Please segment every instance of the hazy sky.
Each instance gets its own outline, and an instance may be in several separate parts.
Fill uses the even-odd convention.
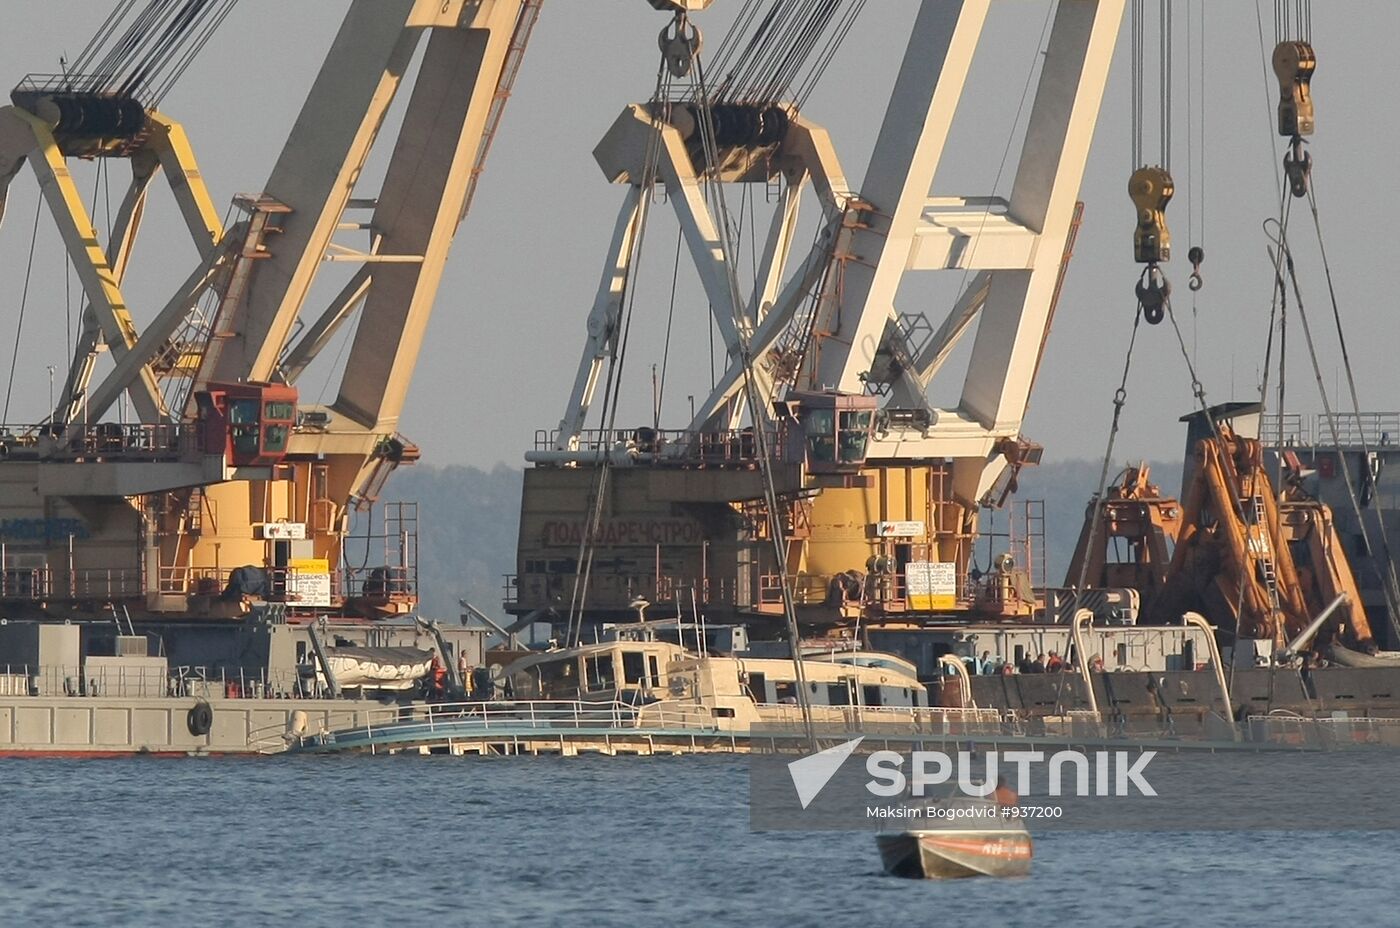
[[[657,66],[656,34],[667,21],[641,0],[548,0],[472,211],[458,236],[401,428],[434,464],[518,465],[536,433],[558,423],[582,349],[584,327],[622,191],[605,183],[590,151],[626,103],[649,96]],[[1177,0],[1175,159],[1177,195],[1168,212],[1177,257],[1167,270],[1176,287],[1178,311],[1211,401],[1256,398],[1271,291],[1262,220],[1276,210],[1277,140],[1271,133],[1277,86],[1263,68],[1254,0],[1209,1],[1204,60],[1196,47],[1187,62],[1187,20],[1198,23],[1201,0]],[[1385,96],[1400,74],[1391,39],[1400,32],[1400,3],[1357,0],[1320,6],[1315,15],[1317,131],[1312,144],[1320,212],[1365,409],[1400,409],[1394,377],[1400,334],[1393,292],[1399,130]],[[1086,217],[1025,429],[1054,458],[1100,456],[1133,313],[1132,208],[1125,191],[1130,162],[1128,41],[1125,27],[1082,192]],[[261,189],[347,5],[346,0],[244,0],[162,108],[186,125],[217,203]],[[1049,5],[1039,0],[998,0],[933,193],[971,195],[992,193]],[[804,111],[830,129],[851,182],[858,188],[917,5],[913,0],[873,0]],[[1193,407],[1185,365],[1169,326],[1142,330],[1116,458],[1176,456],[1184,440],[1176,418]],[[51,223],[42,216],[9,420],[33,421],[47,409],[48,364],[66,370],[66,299],[62,251]],[[59,54],[76,55],[111,7],[110,0],[7,0],[0,59],[12,84],[29,71],[55,71]],[[660,205],[650,227],[620,422],[650,420],[652,362],[661,363],[677,232],[669,207]],[[150,318],[197,263],[163,191],[154,199],[127,292],[139,323]],[[663,423],[679,428],[687,418],[686,395],[706,393],[710,382],[708,313],[693,272],[681,262]],[[22,174],[13,187],[0,238],[0,345],[12,347],[36,204],[33,175]],[[1334,388],[1339,364],[1310,217],[1299,211],[1291,233],[1328,387]],[[941,322],[962,275],[953,271],[906,282],[899,308]],[[1321,409],[1298,325],[1290,326],[1289,410]],[[698,20],[713,50],[740,3],[718,0]],[[1192,307],[1185,254],[1189,244],[1204,244],[1206,286]],[[323,363],[301,381],[303,399],[334,398]],[[960,372],[934,384],[934,404],[955,403]],[[113,164],[111,198],[118,201],[127,168]],[[1014,148],[995,192],[1007,194],[1015,165]],[[1270,50],[1273,4],[1260,1]],[[91,190],[92,169],[79,166],[79,182]],[[767,212],[762,187],[756,188],[758,220]],[[9,374],[9,351],[2,352],[0,376]],[[1188,171],[1188,134],[1196,156]]]

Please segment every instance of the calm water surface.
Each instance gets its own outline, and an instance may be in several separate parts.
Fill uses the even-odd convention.
[[[884,877],[869,834],[754,834],[748,829],[748,770],[744,758],[302,758],[0,761],[0,925],[241,925],[629,925],[859,926],[1008,925],[1400,925],[1400,835],[1395,832],[1142,834],[1053,832],[1038,836],[1034,874],[1019,881],[911,882]],[[1348,801],[1358,785],[1322,780],[1318,801]]]

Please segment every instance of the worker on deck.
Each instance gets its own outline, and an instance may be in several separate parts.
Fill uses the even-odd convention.
[[[429,674],[430,687],[429,700],[442,700],[446,687],[446,671],[445,666],[439,657],[435,649],[430,649],[431,663]]]

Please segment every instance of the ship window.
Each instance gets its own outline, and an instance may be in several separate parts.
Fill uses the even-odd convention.
[[[713,710],[713,716],[719,718],[735,718],[735,710],[731,707],[715,707]]]
[[[761,673],[750,673],[748,676],[748,689],[752,698],[757,702],[763,703],[768,701],[767,692],[767,683],[765,675]]]
[[[586,658],[585,663],[586,687],[590,690],[610,689],[614,687],[616,679],[612,654],[606,654],[600,656]]]
[[[228,418],[230,423],[237,424],[245,424],[258,422],[259,403],[255,400],[249,399],[231,401],[228,408]]]
[[[278,425],[269,425],[265,427],[263,449],[270,453],[279,453],[285,451],[287,444],[289,430],[286,426]]]
[[[541,683],[545,685],[562,684],[571,682],[574,676],[574,664],[572,660],[562,660],[542,664],[538,667]]]
[[[847,411],[840,414],[839,459],[842,463],[858,463],[865,460],[870,431],[871,413]]]
[[[812,461],[829,463],[835,460],[835,414],[833,410],[809,410],[803,419],[803,427],[806,434],[809,455]]]
[[[231,430],[233,447],[236,454],[252,456],[259,454],[259,433],[256,425],[235,426]]]
[[[654,655],[648,655],[648,660],[650,672],[650,679],[653,684],[659,684],[660,680],[660,676],[657,657]]]
[[[843,681],[838,683],[831,683],[827,684],[827,704],[833,706],[849,704],[849,698],[850,694],[846,682]]]
[[[286,402],[269,402],[264,405],[264,417],[268,419],[290,420],[294,418],[295,412],[293,404]]]
[[[864,705],[874,707],[878,707],[884,705],[880,686],[865,685],[862,689],[862,693]]]
[[[779,703],[797,703],[797,693],[796,684],[791,681],[775,681],[774,686],[775,701]]]
[[[645,656],[639,652],[623,652],[622,658],[624,681],[628,684],[645,683]]]

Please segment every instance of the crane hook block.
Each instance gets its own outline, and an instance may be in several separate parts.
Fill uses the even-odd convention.
[[[699,29],[693,25],[683,16],[678,14],[675,20],[659,34],[658,43],[665,59],[668,70],[675,77],[684,77],[689,74],[695,58],[701,49],[702,37]]]
[[[1193,269],[1188,282],[1189,289],[1194,292],[1200,290],[1203,286],[1204,282],[1200,272],[1201,265],[1204,260],[1205,254],[1202,246],[1192,246],[1188,251],[1188,260],[1191,264]]]
[[[1135,293],[1144,319],[1151,325],[1156,325],[1163,321],[1171,297],[1171,286],[1157,265],[1153,264],[1145,268],[1135,288]]]
[[[1310,82],[1316,67],[1316,57],[1312,47],[1308,42],[1286,41],[1278,44],[1273,54],[1272,64],[1280,85],[1280,100],[1278,108],[1279,134],[1287,138],[1310,135],[1315,131],[1314,106],[1310,90]]]
[[[1153,264],[1170,259],[1170,235],[1165,218],[1165,209],[1174,194],[1174,183],[1170,174],[1164,168],[1145,166],[1134,171],[1129,180],[1128,192],[1137,210],[1137,227],[1134,234],[1134,255],[1137,262],[1143,264]]]

